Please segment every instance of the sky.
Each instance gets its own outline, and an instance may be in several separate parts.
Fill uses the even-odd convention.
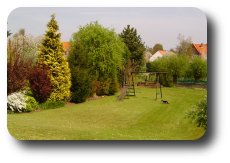
[[[106,7],[102,8],[97,7],[75,8],[65,7],[67,8],[54,8],[46,7],[40,8],[24,7],[22,8],[17,8],[10,13],[7,20],[8,28],[12,33],[16,33],[19,29],[24,28],[27,34],[33,35],[35,37],[44,35],[46,30],[46,26],[50,19],[51,14],[55,14],[58,22],[62,41],[69,41],[74,33],[78,31],[80,26],[83,26],[91,22],[97,21],[106,28],[113,29],[118,33],[121,33],[122,31],[128,24],[132,27],[136,28],[138,33],[147,47],[152,47],[157,43],[161,43],[166,51],[176,47],[178,44],[178,38],[179,34],[183,35],[186,38],[190,37],[194,43],[207,43],[207,22],[205,14],[197,8],[183,8],[185,7],[177,8],[173,7],[169,8],[140,7],[140,8],[115,7],[111,8]]]

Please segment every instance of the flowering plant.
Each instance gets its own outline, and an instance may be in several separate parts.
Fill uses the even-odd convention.
[[[21,92],[16,92],[9,95],[8,94],[7,101],[7,109],[13,112],[29,112],[37,108],[38,106],[38,104],[34,98],[30,96],[27,96],[25,93],[25,91]]]

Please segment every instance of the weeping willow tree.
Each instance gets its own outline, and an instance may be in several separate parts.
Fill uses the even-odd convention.
[[[81,27],[79,31],[73,34],[71,41],[71,49],[70,54],[68,60],[70,65],[72,77],[72,91],[76,96],[76,100],[84,96],[85,97],[92,95],[113,95],[118,89],[118,83],[119,85],[118,76],[119,70],[122,69],[123,59],[123,55],[125,51],[125,44],[121,40],[119,36],[112,30],[106,28],[102,26],[97,22],[91,23],[85,26]],[[73,102],[78,102],[77,100]]]

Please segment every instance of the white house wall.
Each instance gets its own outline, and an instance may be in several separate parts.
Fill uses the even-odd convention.
[[[155,61],[157,59],[162,57],[162,54],[158,51],[148,60],[151,62]]]

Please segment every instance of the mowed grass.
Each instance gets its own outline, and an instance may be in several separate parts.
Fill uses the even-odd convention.
[[[155,89],[139,87],[136,90],[136,96],[122,101],[117,101],[117,96],[106,96],[102,98],[85,102],[80,104],[68,104],[63,108],[48,110],[43,110],[30,113],[14,114],[8,114],[8,129],[12,136],[20,140],[193,140],[198,139],[203,136],[204,130],[195,126],[190,119],[186,118],[186,113],[192,109],[203,96],[207,94],[207,90],[195,88],[163,88],[163,99],[168,100],[170,104],[162,104],[160,99],[155,100]]]

